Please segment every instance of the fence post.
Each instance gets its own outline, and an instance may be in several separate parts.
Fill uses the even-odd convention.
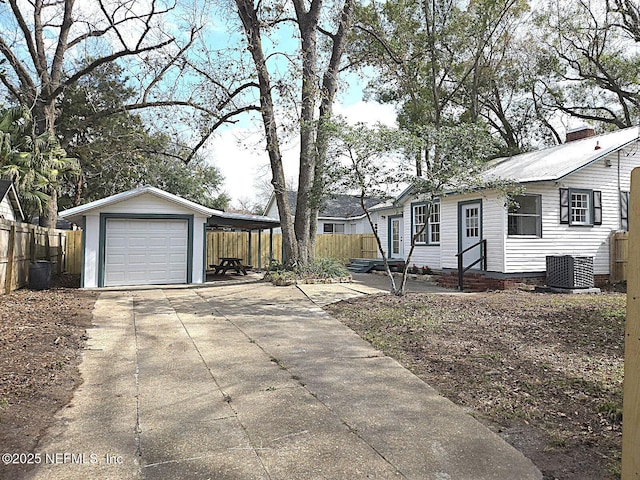
[[[11,293],[12,289],[14,272],[15,249],[16,235],[16,225],[12,224],[10,229],[8,242],[7,265],[6,269],[5,286],[5,293],[7,294]]]
[[[63,252],[63,235],[60,231],[58,234],[58,256],[57,254],[58,260],[58,269],[57,273],[58,275],[62,274],[63,270],[63,263],[64,259]]]
[[[31,226],[29,229],[30,236],[29,243],[30,243],[29,248],[29,252],[30,262],[34,262],[36,259],[36,226]]]
[[[640,168],[635,168],[632,172],[629,217],[629,253],[627,273],[628,280],[627,287],[627,310],[625,340],[623,409],[622,456],[622,480],[638,479],[640,475],[640,422]]]
[[[51,246],[50,242],[49,231],[45,229],[45,248],[46,256],[48,261],[51,262]]]

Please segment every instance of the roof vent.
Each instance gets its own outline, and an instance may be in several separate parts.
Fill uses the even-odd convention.
[[[567,130],[566,135],[566,139],[565,143],[567,143],[578,140],[594,136],[595,132],[593,128],[586,126],[582,126],[571,130]]]

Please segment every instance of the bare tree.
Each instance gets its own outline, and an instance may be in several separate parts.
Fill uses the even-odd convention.
[[[640,57],[636,51],[633,29],[633,2],[606,2],[602,0],[582,0],[578,2],[570,2],[560,8],[556,2],[549,1],[536,17],[541,41],[537,50],[531,50],[538,58],[539,68],[536,85],[536,100],[548,118],[559,112],[586,121],[599,123],[608,129],[625,128],[636,124],[640,118],[640,80],[637,67]],[[619,10],[626,5],[630,10]]]
[[[324,5],[322,0],[300,0],[263,2],[250,0],[235,0],[237,11],[245,32],[248,48],[254,63],[256,76],[260,91],[260,104],[272,174],[272,182],[281,219],[285,254],[288,262],[306,263],[313,260],[318,211],[324,187],[324,164],[326,160],[327,142],[325,126],[332,113],[332,107],[338,87],[338,78],[342,59],[351,25],[355,0],[345,0],[340,9],[335,5]],[[292,210],[289,204],[280,148],[279,124],[277,118],[273,88],[287,88],[282,82],[272,83],[273,75],[262,39],[270,28],[283,24],[293,25],[300,42],[295,56],[299,62],[296,67],[300,71],[298,106],[299,116],[297,128],[300,140],[300,154],[297,201],[295,215],[295,225],[292,219]],[[322,76],[320,64],[326,58],[326,63]],[[324,41],[320,42],[319,33]]]
[[[237,113],[257,108],[253,105],[236,103],[244,91],[254,86],[249,81],[229,89],[210,75],[205,82],[217,91],[216,102],[210,107],[195,95],[200,86],[191,81],[201,73],[185,54],[194,45],[203,27],[196,19],[184,29],[187,33],[179,38],[168,32],[164,25],[168,20],[175,21],[180,15],[176,0],[152,0],[145,2],[130,0],[107,1],[97,0],[78,2],[74,0],[35,0],[28,2],[8,0],[0,4],[0,15],[4,23],[0,35],[0,81],[11,100],[32,109],[36,135],[48,131],[56,135],[56,125],[65,89],[107,62],[119,62],[127,67],[132,81],[136,81],[140,95],[134,102],[116,108],[96,111],[93,118],[86,118],[88,123],[99,117],[118,112],[153,108],[160,109],[174,107],[169,115],[175,115],[175,106],[196,111],[206,118],[206,127],[200,128],[200,138],[195,140],[196,148],[201,146],[217,127],[233,118]],[[51,198],[41,223],[49,226],[54,225],[57,213],[57,191],[49,191]],[[177,88],[189,84],[191,88]],[[180,79],[190,79],[182,83]]]

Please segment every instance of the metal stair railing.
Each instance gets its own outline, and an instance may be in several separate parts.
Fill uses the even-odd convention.
[[[486,239],[484,239],[456,254],[458,261],[458,289],[463,292],[464,282],[464,273],[482,261],[482,270],[486,271],[487,267],[486,244]],[[473,249],[478,246],[480,246],[480,257],[476,261],[465,267],[463,267],[464,263],[463,259],[465,253]]]

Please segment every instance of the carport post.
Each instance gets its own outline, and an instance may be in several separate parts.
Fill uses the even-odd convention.
[[[269,261],[271,262],[273,258],[273,228],[270,228],[270,240],[269,257]]]
[[[640,168],[635,168],[632,172],[629,217],[629,245],[628,264],[626,332],[624,356],[623,424],[622,429],[622,465],[621,476],[622,480],[638,479],[640,475],[640,457],[638,453],[640,446]]]
[[[260,228],[258,231],[258,259],[257,264],[258,268],[258,272],[261,272],[261,256],[262,250],[261,237],[262,231]]]
[[[252,232],[249,228],[248,233],[248,254],[247,265],[251,265],[252,263]]]

